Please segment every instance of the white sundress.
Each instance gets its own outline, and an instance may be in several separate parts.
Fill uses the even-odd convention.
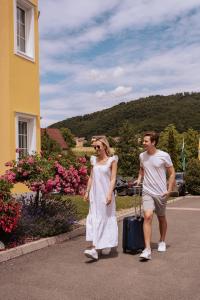
[[[109,157],[105,164],[98,164],[95,156],[91,156],[91,163],[93,167],[93,177],[90,191],[89,196],[90,207],[89,208],[89,213],[86,220],[86,241],[91,241],[96,249],[101,249],[115,247],[118,245],[118,228],[116,216],[116,209],[114,192],[112,196],[112,201],[110,205],[106,205],[106,199],[109,189],[110,185],[111,173],[111,165],[114,160],[118,162],[118,158],[115,154],[115,156]]]

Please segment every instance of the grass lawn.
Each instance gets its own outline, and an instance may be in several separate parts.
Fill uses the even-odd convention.
[[[73,153],[77,156],[81,156],[88,155],[88,156],[95,155],[95,151],[93,147],[75,147],[77,148],[72,148]],[[112,148],[110,148],[112,154],[114,154],[114,149]]]
[[[82,219],[86,217],[88,213],[88,203],[82,200],[84,199],[80,196],[64,196],[68,198],[69,198],[73,201],[77,208],[77,218],[78,220]],[[141,197],[135,196],[136,197],[130,196],[117,196],[116,199],[116,208],[117,210],[126,209],[133,207],[136,200],[136,205],[138,205],[140,198]]]
[[[117,196],[116,199],[116,207],[117,211],[121,210],[122,209],[126,209],[134,207],[135,205],[137,206],[139,205],[139,201],[141,201],[141,197],[137,196]],[[65,198],[69,198],[73,201],[77,208],[77,220],[85,219],[88,213],[88,208],[89,206],[87,202],[83,201],[83,198],[80,196],[64,196]],[[169,200],[171,200],[175,197],[170,197]]]
[[[88,156],[95,155],[95,151],[94,151],[93,147],[75,147],[77,148],[72,148],[73,153],[77,156],[81,156],[88,155]]]

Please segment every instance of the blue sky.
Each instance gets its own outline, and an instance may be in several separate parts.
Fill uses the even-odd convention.
[[[39,0],[40,13],[40,63],[41,85],[41,104],[42,128],[53,123],[73,116],[82,115],[107,108],[124,101],[128,101],[151,95],[165,95],[187,91],[200,91],[200,0],[171,0],[165,1],[153,0],[57,0]]]

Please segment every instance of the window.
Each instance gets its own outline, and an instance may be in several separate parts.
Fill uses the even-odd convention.
[[[28,123],[27,121],[19,120],[18,123],[18,142],[19,156],[20,158],[27,155],[28,153]]]
[[[17,113],[16,116],[16,149],[18,149],[17,154],[17,158],[20,158],[29,154],[35,153],[36,149],[36,118],[33,116]]]
[[[14,35],[15,47],[14,52],[19,55],[30,60],[34,61],[35,54],[34,37],[34,7],[29,1],[25,0],[14,0],[14,27],[15,37]]]
[[[25,41],[26,43],[25,36],[25,11],[19,7],[17,7],[17,50],[21,51],[25,53]]]

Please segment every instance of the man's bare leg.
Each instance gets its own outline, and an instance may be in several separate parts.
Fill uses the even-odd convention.
[[[166,216],[157,216],[158,218],[159,223],[160,237],[160,241],[165,241],[166,234],[167,230],[167,221]]]
[[[145,243],[145,247],[151,249],[151,244],[152,228],[153,212],[152,210],[147,210],[149,211],[144,211],[144,222],[143,226],[144,234]]]

